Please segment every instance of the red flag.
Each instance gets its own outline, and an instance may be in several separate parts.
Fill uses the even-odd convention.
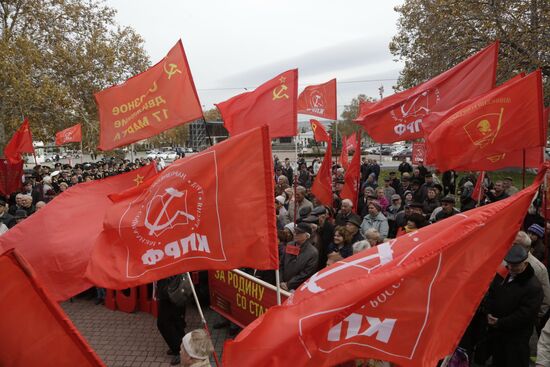
[[[331,169],[332,157],[332,144],[329,136],[327,144],[327,149],[323,161],[319,170],[312,185],[311,191],[320,202],[325,205],[332,207],[333,203],[332,182],[332,173]]]
[[[136,170],[101,180],[81,183],[68,189],[49,203],[45,207],[11,229],[0,237],[0,251],[14,248],[26,258],[56,301],[63,301],[89,288],[93,285],[83,277],[90,258],[95,239],[101,231],[106,209],[111,203],[107,195],[141,184],[145,180],[155,175],[156,170],[154,165],[149,165]]]
[[[216,104],[224,120],[224,126],[232,136],[268,124],[271,138],[297,136],[297,92],[298,70],[294,69],[285,72],[266,82],[253,91],[237,95],[226,101]]]
[[[421,160],[423,161],[425,160],[426,150],[425,143],[423,142],[413,142],[412,149],[412,155],[411,160],[413,164],[418,164]]]
[[[485,173],[483,170],[478,176],[474,189],[471,195],[472,199],[479,203],[483,200],[485,195],[484,196],[483,186],[485,177]]]
[[[56,145],[62,145],[66,143],[75,142],[81,142],[82,140],[81,124],[77,124],[61,131],[56,133]]]
[[[14,164],[20,162],[22,153],[34,153],[34,149],[32,143],[32,137],[30,129],[29,122],[27,118],[25,118],[21,126],[15,133],[11,139],[6,145],[4,149],[4,156],[10,163]]]
[[[202,118],[202,110],[181,40],[172,48],[164,59],[146,71],[131,78],[122,84],[104,90],[95,94],[95,97],[99,112],[100,126],[100,139],[99,150],[109,150],[154,136],[170,128]]]
[[[531,147],[544,146],[546,142],[544,134],[542,88],[541,74],[539,70],[523,78],[518,78],[503,85],[477,98],[468,101],[442,114],[441,118],[442,122],[435,127],[431,124],[426,124],[427,163],[436,166],[440,171],[444,171],[461,167],[468,167],[468,162],[475,162],[501,154],[515,151]]]
[[[349,165],[348,160],[348,156],[349,154],[347,140],[345,136],[342,136],[342,144],[340,158],[340,165],[347,171]]]
[[[330,136],[323,125],[318,121],[314,119],[310,119],[310,122],[312,130],[314,134],[314,138],[316,142],[327,142],[331,145],[331,138]]]
[[[298,97],[297,108],[299,113],[335,120],[337,119],[336,84],[336,79],[333,79],[323,84],[307,86]]]
[[[360,114],[355,121],[363,126],[368,132],[369,136],[379,143],[390,143],[405,140],[413,140],[422,137],[422,128],[423,120],[434,112],[447,110],[458,103],[491,90],[495,85],[497,60],[499,43],[498,41],[472,56],[445,72],[417,86],[382,99],[374,103],[360,103]]]
[[[358,189],[360,175],[361,155],[361,150],[356,148],[353,156],[348,168],[345,173],[344,178],[345,183],[340,196],[343,199],[350,199],[354,204],[354,208],[357,208],[358,200]],[[360,133],[353,135],[356,136],[356,147],[360,146]]]
[[[6,159],[0,159],[0,196],[8,196],[13,193],[21,189],[22,184],[23,170],[23,160],[16,163],[11,163]]]
[[[477,161],[468,162],[463,166],[459,166],[454,169],[457,171],[493,171],[510,167],[515,167],[519,168],[523,167],[523,149],[511,152],[492,155]],[[539,146],[525,149],[525,168],[538,168],[544,160],[545,153],[544,148]]]
[[[0,342],[3,351],[0,355],[0,365],[13,367],[42,366],[46,367],[69,366],[105,366],[64,313],[60,306],[51,300],[46,291],[29,265],[13,251],[9,251],[0,256],[0,281],[2,285],[0,292],[1,308],[0,317]]]
[[[330,366],[349,360],[360,358],[371,358],[388,361],[400,366],[414,367],[435,366],[438,360],[452,353],[470,321],[502,260],[522,225],[523,217],[546,171],[544,166],[533,185],[510,198],[462,213],[361,252],[336,263],[313,275],[281,306],[272,307],[240,333],[234,341],[226,342],[223,357],[223,366]]]
[[[268,128],[265,126],[231,138],[196,155],[176,161],[138,189],[131,190],[113,198],[114,203],[106,213],[103,232],[96,242],[86,276],[95,284],[112,289],[126,288],[187,271],[213,269],[221,270],[242,267],[253,267],[257,269],[274,269],[278,267],[277,236],[275,215],[272,158]]]

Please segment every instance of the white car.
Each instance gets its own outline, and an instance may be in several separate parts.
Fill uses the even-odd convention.
[[[152,159],[156,159],[159,154],[160,153],[156,150],[152,150],[147,153],[147,158]]]
[[[171,161],[175,160],[178,155],[177,154],[175,151],[165,151],[157,154],[157,157],[166,160]]]

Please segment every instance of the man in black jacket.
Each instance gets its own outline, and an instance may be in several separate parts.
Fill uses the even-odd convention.
[[[536,277],[533,269],[527,260],[529,253],[520,245],[514,245],[505,257],[506,262],[509,273],[504,279],[499,275],[495,277],[487,295],[487,320],[489,327],[489,332],[488,336],[493,358],[493,367],[528,367],[530,360],[529,340],[534,328],[535,323],[543,298],[542,288]]]
[[[185,320],[185,306],[178,306],[171,301],[168,294],[168,287],[176,281],[176,277],[181,277],[181,275],[162,279],[157,282],[158,313],[157,322],[157,327],[160,333],[169,347],[167,354],[173,356],[171,363],[173,365],[180,364],[180,356],[179,352],[182,339],[185,334],[186,321]]]

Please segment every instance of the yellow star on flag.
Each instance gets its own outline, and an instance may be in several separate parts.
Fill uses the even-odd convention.
[[[285,83],[286,79],[284,76],[282,76],[278,79],[280,80],[281,84]]]
[[[138,186],[143,183],[144,177],[145,176],[140,176],[139,173],[133,181],[137,184],[135,185]]]

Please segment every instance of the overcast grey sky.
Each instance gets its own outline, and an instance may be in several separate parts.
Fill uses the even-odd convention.
[[[279,0],[206,0],[202,1],[164,0],[107,0],[107,4],[118,10],[117,19],[120,24],[132,26],[145,40],[145,48],[154,64],[158,62],[178,39],[182,39],[201,102],[206,110],[216,104],[244,91],[244,87],[251,89],[284,71],[293,68],[299,68],[299,90],[307,85],[321,83],[335,77],[338,81],[338,96],[339,114],[344,105],[361,92],[377,98],[379,85],[383,85],[387,96],[391,91],[402,65],[394,61],[387,47],[396,30],[397,15],[392,8],[404,2],[395,0],[374,1],[356,0]]]

